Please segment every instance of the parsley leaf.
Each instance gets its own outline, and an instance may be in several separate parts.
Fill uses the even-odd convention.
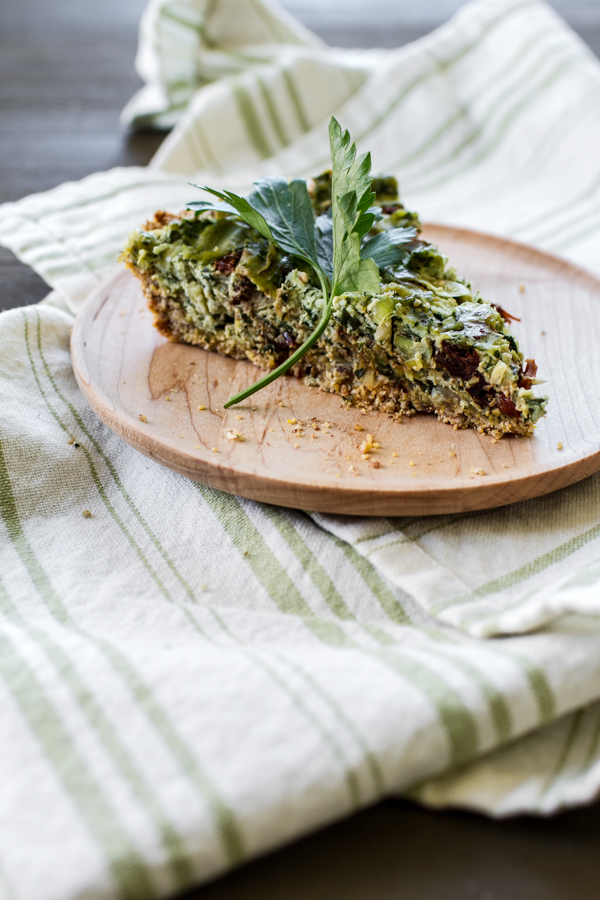
[[[220,192],[205,186],[196,185],[220,198],[224,202],[214,203],[204,201],[188,204],[188,208],[199,210],[204,209],[212,209],[229,212],[233,212],[283,250],[302,259],[312,265],[318,265],[315,230],[315,219],[307,186],[305,180],[295,179],[289,182],[284,177],[263,178],[255,182],[255,189],[246,197],[241,197],[229,191]]]
[[[361,252],[363,256],[368,257],[375,262],[379,269],[405,262],[411,252],[407,248],[417,236],[417,229],[412,227],[396,228],[381,232],[362,245]]]
[[[376,293],[381,289],[379,268],[403,262],[408,254],[403,247],[416,237],[416,229],[390,229],[363,243],[364,238],[381,216],[380,208],[371,206],[376,197],[372,190],[370,154],[356,155],[356,147],[347,131],[343,131],[333,116],[329,129],[332,160],[332,203],[328,212],[315,218],[306,182],[300,179],[287,180],[281,177],[263,178],[255,182],[254,190],[244,198],[228,190],[220,191],[204,186],[194,185],[219,198],[219,202],[211,200],[193,201],[187,207],[197,212],[213,210],[235,215],[257,230],[261,235],[284,251],[303,260],[313,268],[321,284],[323,299],[319,322],[309,338],[282,364],[245,390],[225,402],[226,409],[244,400],[292,368],[323,334],[331,316],[334,298],[346,292],[361,291]]]
[[[333,222],[330,209],[327,214],[320,215],[316,218],[315,223],[317,254],[319,262],[331,281],[333,278]]]
[[[332,294],[337,295],[350,291],[365,291],[378,292],[380,285],[379,269],[373,259],[361,258],[361,239],[369,232],[377,217],[369,210],[376,196],[371,190],[370,166],[371,162],[369,153],[356,157],[356,145],[352,142],[348,130],[343,132],[338,122],[332,117],[329,129],[332,159],[332,208],[333,230],[333,279]]]
[[[248,198],[241,197],[229,191],[220,192],[206,186],[193,184],[192,186],[200,188],[220,198],[221,202],[217,203],[213,201],[196,201],[188,204],[187,208],[199,212],[210,210],[215,210],[221,212],[233,213],[253,227],[268,240],[275,242],[268,225],[263,216],[251,206]]]
[[[327,241],[323,242],[325,232],[317,226],[306,182],[300,178],[291,181],[278,177],[260,179],[255,184],[255,189],[246,197],[241,197],[230,191],[218,191],[204,186],[194,185],[220,198],[222,202],[200,201],[188,204],[188,208],[200,211],[211,209],[235,214],[282,250],[300,258],[312,266],[320,280],[323,293],[323,306],[319,323],[308,339],[283,363],[250,387],[231,398],[224,404],[226,408],[241,402],[292,368],[319,338],[327,326],[331,314],[330,271]]]

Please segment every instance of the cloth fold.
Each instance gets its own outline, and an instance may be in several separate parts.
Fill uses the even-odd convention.
[[[97,421],[76,387],[67,346],[74,315],[91,291],[111,271],[126,235],[159,208],[177,211],[190,199],[189,179],[244,188],[259,174],[316,174],[327,163],[327,120],[333,111],[374,157],[374,167],[399,174],[405,202],[430,219],[519,237],[600,273],[599,63],[546,5],[536,0],[475,0],[439,31],[395,52],[330,50],[276,6],[263,0],[152,0],[142,22],[139,65],[148,86],[128,104],[124,118],[139,125],[175,126],[149,168],[115,169],[0,208],[0,239],[55,288],[46,302],[0,315],[0,676],[5,742],[0,790],[0,874],[21,900],[167,896],[389,794],[407,795],[434,806],[461,805],[491,814],[546,813],[595,798],[600,787],[600,517],[598,476],[555,494],[506,508],[466,515],[379,520],[304,514],[236,498],[188,481],[138,454]]]

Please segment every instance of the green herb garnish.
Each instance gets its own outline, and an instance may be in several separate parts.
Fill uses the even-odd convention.
[[[379,268],[396,264],[406,259],[406,251],[403,247],[415,238],[415,228],[398,228],[382,232],[369,240],[364,239],[381,215],[378,208],[372,206],[376,196],[371,189],[372,179],[370,175],[371,160],[369,152],[356,157],[356,147],[347,130],[343,131],[333,116],[329,128],[332,162],[332,203],[327,214],[315,217],[306,183],[302,179],[264,178],[255,182],[255,189],[245,197],[199,185],[194,185],[218,197],[220,201],[194,201],[187,208],[197,211],[214,210],[236,215],[282,250],[302,260],[311,266],[319,279],[323,293],[323,308],[319,322],[309,338],[284,362],[247,389],[229,399],[223,406],[228,408],[246,399],[291,369],[323,334],[330,319],[334,298],[346,292],[359,291],[377,293],[381,290]]]

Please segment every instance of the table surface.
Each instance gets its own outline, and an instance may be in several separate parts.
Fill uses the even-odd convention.
[[[185,900],[371,900],[598,900],[597,855],[600,842],[600,803],[547,819],[520,817],[500,822],[457,811],[433,812],[403,801],[389,800],[267,856],[187,896]],[[133,66],[137,40],[137,25],[145,0],[0,0],[0,202],[10,201],[115,165],[147,164],[163,137],[155,133],[126,134],[117,123],[120,110],[140,84]],[[419,36],[457,2],[426,0],[394,8],[427,11],[428,16],[361,22],[358,4],[352,4],[353,16],[343,16],[341,0],[304,1],[287,0],[296,13],[306,10],[304,20],[329,42],[349,46],[397,46]],[[36,302],[48,294],[47,284],[8,251],[0,247],[0,310]],[[572,23],[596,53],[600,53],[599,0],[579,0],[569,5],[553,0],[563,10],[573,9]]]

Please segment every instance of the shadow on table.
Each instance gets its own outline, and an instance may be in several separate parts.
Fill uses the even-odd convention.
[[[597,853],[600,842],[600,804],[567,812],[551,819],[521,817],[499,821],[460,811],[433,812],[403,801],[386,801],[269,855],[179,899],[184,900],[599,900]]]

